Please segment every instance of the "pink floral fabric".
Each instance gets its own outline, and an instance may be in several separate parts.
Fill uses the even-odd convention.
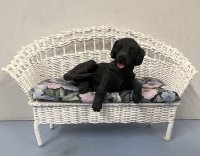
[[[153,98],[158,92],[158,90],[157,89],[143,88],[142,89],[142,95],[145,99],[149,99],[149,100]]]

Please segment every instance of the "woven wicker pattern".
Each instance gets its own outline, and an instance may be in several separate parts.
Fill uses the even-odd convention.
[[[76,65],[87,60],[92,59],[99,63],[100,62],[111,62],[110,51],[115,40],[124,37],[130,37],[135,39],[145,51],[146,55],[142,65],[134,69],[137,77],[153,77],[161,80],[173,90],[181,95],[193,77],[197,72],[186,57],[176,49],[166,44],[141,33],[130,30],[119,29],[112,27],[101,26],[99,27],[83,28],[65,32],[40,39],[22,48],[10,63],[3,70],[9,73],[19,84],[29,98],[29,105],[33,105],[34,125],[35,134],[37,139],[38,145],[42,145],[39,128],[39,124],[50,124],[51,129],[54,124],[63,124],[94,123],[114,123],[118,122],[123,123],[133,122],[148,123],[169,122],[165,139],[166,140],[170,140],[173,125],[177,107],[181,103],[167,104],[127,104],[123,103],[117,104],[103,104],[103,109],[99,112],[93,112],[90,104],[39,102],[31,101],[30,91],[31,87],[45,79],[63,77],[61,76]]]
[[[91,104],[87,104],[79,105],[81,104],[66,105],[62,105],[62,103],[61,102],[60,106],[38,107],[33,107],[34,118],[35,122],[42,124],[49,124],[47,123],[56,124],[63,124],[63,123],[67,124],[90,123],[128,123],[132,122],[147,123],[152,123],[169,122],[174,120],[175,115],[178,103],[176,104],[155,105],[147,104],[142,104],[144,105],[138,104],[133,105],[127,104],[104,104],[102,110],[98,113],[94,112],[91,108]]]

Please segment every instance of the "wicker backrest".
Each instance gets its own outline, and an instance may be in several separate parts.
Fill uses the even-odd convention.
[[[112,27],[101,26],[99,27],[94,27],[78,29],[71,31],[69,31],[43,38],[32,43],[22,48],[10,63],[10,64],[3,68],[2,69],[10,74],[19,84],[23,90],[28,96],[30,99],[30,88],[41,81],[50,78],[61,77],[65,73],[76,65],[87,60],[92,59],[98,62],[111,62],[110,51],[115,41],[120,38],[127,37],[134,38],[146,52],[143,64],[135,68],[134,71],[138,77],[143,77],[145,76],[158,78],[160,79],[181,95],[189,83],[189,82],[197,72],[188,60],[183,54],[176,49],[166,44],[141,33],[130,30],[119,29]]]

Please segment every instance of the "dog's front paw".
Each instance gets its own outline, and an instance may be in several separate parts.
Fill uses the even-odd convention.
[[[93,110],[96,112],[100,112],[101,108],[102,110],[102,105],[98,100],[94,100],[93,104],[92,105]]]
[[[95,112],[100,112],[101,108],[102,110],[102,105],[94,105],[93,103],[92,107]]]

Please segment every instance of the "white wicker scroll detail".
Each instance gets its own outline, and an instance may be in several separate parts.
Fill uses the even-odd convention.
[[[166,140],[170,140],[173,125],[177,107],[181,103],[165,104],[104,104],[101,112],[99,113],[92,111],[90,104],[39,102],[31,101],[30,91],[31,87],[36,84],[45,79],[61,77],[65,73],[76,65],[87,60],[92,59],[98,62],[111,62],[110,51],[115,41],[116,40],[123,37],[130,37],[135,39],[146,52],[146,56],[142,65],[134,69],[134,71],[138,77],[153,77],[158,78],[161,80],[173,90],[182,95],[190,81],[197,72],[186,57],[176,49],[147,35],[129,30],[119,29],[112,27],[101,26],[99,27],[94,27],[78,29],[72,31],[68,31],[40,39],[22,48],[14,58],[9,65],[8,65],[2,69],[7,72],[18,82],[20,86],[29,98],[29,104],[33,106],[34,124],[34,128],[37,140],[39,145],[42,145],[39,128],[39,124],[51,124],[50,127],[53,128],[53,124],[63,124],[94,123],[116,123],[114,122],[126,123],[133,122],[148,123],[169,122],[165,139]]]

